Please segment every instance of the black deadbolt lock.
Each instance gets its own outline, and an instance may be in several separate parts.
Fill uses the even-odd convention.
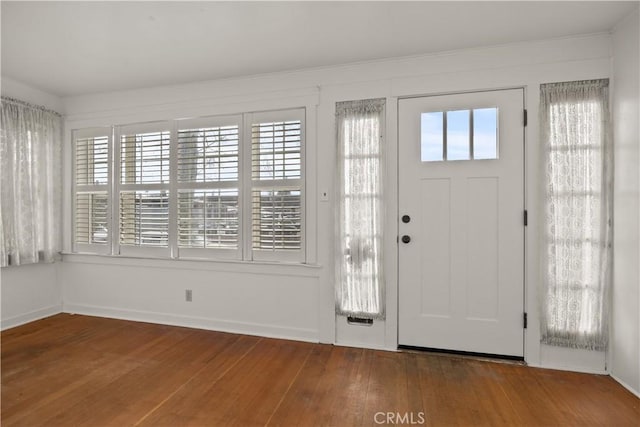
[[[411,219],[409,215],[403,215],[402,218],[401,217],[403,223],[409,223]]]
[[[412,240],[411,239],[409,235],[403,235],[401,239],[403,243],[407,244],[408,243]]]

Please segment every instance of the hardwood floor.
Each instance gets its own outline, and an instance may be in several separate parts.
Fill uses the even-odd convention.
[[[263,338],[83,316],[62,314],[2,332],[2,401],[1,420],[3,426],[184,426],[346,426],[404,424],[439,426],[496,425],[579,425],[640,426],[640,400],[609,377],[538,369],[511,364],[424,353],[402,352],[394,353]]]

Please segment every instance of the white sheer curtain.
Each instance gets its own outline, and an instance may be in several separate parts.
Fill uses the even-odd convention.
[[[383,248],[383,176],[384,156],[382,136],[385,103],[384,99],[367,100],[343,102],[336,104],[337,136],[337,157],[338,171],[336,195],[337,213],[336,259],[336,313],[344,315],[372,319],[377,318],[384,318],[384,284],[382,254]]]
[[[0,262],[2,266],[55,261],[61,246],[61,156],[62,124],[61,116],[57,113],[10,98],[2,97],[1,107],[0,160],[1,185],[0,208]]]
[[[608,80],[586,81],[546,84],[541,86],[541,135],[544,146],[544,202],[542,256],[543,262],[541,298],[541,330],[543,343],[560,346],[598,350],[606,349],[608,339],[609,289],[611,284],[612,148],[609,135],[610,121],[608,94]]]

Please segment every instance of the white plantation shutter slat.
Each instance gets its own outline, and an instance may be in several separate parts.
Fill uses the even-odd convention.
[[[179,182],[203,182],[237,181],[239,170],[239,126],[230,126],[188,129],[179,129],[178,134],[178,158],[177,162]]]
[[[206,190],[180,191],[178,197],[178,247],[199,248],[223,248],[238,249],[239,218],[238,213],[238,189],[226,189],[224,190]]]
[[[100,192],[80,192],[76,194],[75,207],[75,242],[83,244],[106,244],[107,240],[108,220],[107,216],[108,210],[108,195],[106,191]]]
[[[169,193],[165,191],[122,191],[120,195],[120,211],[119,215],[120,227],[120,245],[139,246],[149,246],[168,247],[169,200]]]
[[[152,123],[141,126],[131,126],[121,129],[119,158],[120,170],[118,222],[119,226],[119,243],[121,252],[132,253],[140,252],[141,248],[169,248],[169,197],[171,150],[171,132],[167,123]]]
[[[75,161],[76,181],[76,185],[106,185],[108,182],[108,146],[109,140],[108,136],[100,137],[76,139]]]
[[[239,152],[240,128],[238,124],[223,126],[209,126],[205,125],[192,128],[183,128],[178,130],[177,164],[178,174],[178,249],[210,249],[239,250],[239,192],[238,188],[239,172]]]
[[[282,201],[281,190],[269,191],[260,190],[253,192],[252,203],[252,249],[263,251],[289,251],[293,250],[298,251],[302,249],[302,223],[301,200],[299,194],[295,196],[295,201]]]
[[[138,133],[120,135],[120,153],[121,175],[120,179],[122,184],[156,184],[169,182],[170,162],[170,132],[166,131],[160,132]]]
[[[251,203],[251,231],[252,237],[251,246],[254,251],[302,251],[302,192],[303,188],[302,173],[302,120],[297,120],[255,122],[251,127],[251,174],[252,180]]]
[[[295,121],[264,123],[260,123],[252,125],[252,176],[253,180],[301,179],[301,121]]]
[[[108,134],[110,129],[95,130],[90,132],[82,132],[74,133],[74,173],[75,193],[73,199],[74,205],[73,218],[73,245],[99,245],[106,249],[109,235],[109,215],[110,205],[108,193],[109,175],[109,160],[110,138]]]

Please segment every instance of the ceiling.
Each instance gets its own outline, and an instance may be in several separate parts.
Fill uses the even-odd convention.
[[[243,76],[475,47],[608,31],[629,12],[638,6],[638,2],[582,1],[555,2],[169,2],[14,2],[0,1],[2,75],[62,97],[93,93]]]

